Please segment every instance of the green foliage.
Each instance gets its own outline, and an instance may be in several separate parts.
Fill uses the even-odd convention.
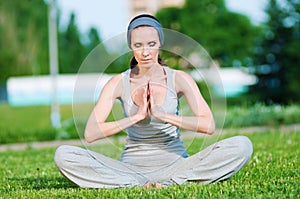
[[[88,52],[88,53],[94,49],[97,45],[101,43],[101,39],[97,30],[97,29],[92,27],[89,31],[88,36],[88,40],[89,40],[87,45],[86,46],[86,52]]]
[[[123,72],[129,68],[130,68],[130,61],[133,55],[132,56],[132,52],[129,52],[122,55],[117,58],[111,63],[109,65],[105,70],[105,73],[119,73]]]
[[[175,7],[165,7],[167,8],[163,8],[157,11],[156,15],[160,22],[163,26],[165,28],[175,30],[180,32],[181,31],[180,16],[181,8]]]
[[[255,72],[259,78],[259,82],[253,89],[252,93],[258,95],[261,100],[267,103],[282,103],[284,104],[292,102],[298,102],[300,99],[299,85],[300,81],[299,77],[300,71],[299,65],[300,61],[299,53],[300,47],[300,22],[299,18],[300,12],[300,2],[288,0],[281,1],[275,0],[270,0],[266,10],[266,12],[269,18],[264,27],[264,34],[257,46],[256,51],[255,62],[257,66]]]
[[[76,14],[72,13],[66,30],[61,30],[59,34],[59,64],[60,68],[59,73],[77,73],[80,67],[84,60],[87,56],[97,45],[101,43],[101,39],[97,30],[93,27],[89,30],[86,41],[78,29],[76,22]],[[95,72],[97,71],[92,71]]]
[[[48,63],[44,61],[48,60],[48,42],[46,42],[48,37],[47,18],[47,7],[43,1],[36,0],[32,1],[23,1],[11,0],[9,1],[0,1],[0,35],[1,33],[0,42],[0,83],[2,83],[11,75],[20,75],[43,74],[48,72]]]
[[[299,77],[300,69],[298,66],[300,62],[299,50],[300,42],[300,23],[299,19],[300,9],[300,5],[299,1],[287,0],[270,0],[266,10],[268,17],[268,21],[258,27],[253,26],[250,22],[248,18],[240,14],[229,12],[226,7],[223,0],[212,1],[208,0],[199,1],[187,0],[182,8],[164,8],[158,11],[156,15],[161,21],[164,27],[173,29],[181,32],[191,37],[201,44],[208,51],[212,58],[218,61],[221,66],[249,66],[250,68],[259,79],[259,83],[251,88],[249,94],[254,100],[255,98],[268,104],[277,103],[285,104],[300,101],[300,96],[299,87],[300,81]]]
[[[228,107],[226,115],[226,119],[225,121],[224,128],[238,128],[250,126],[277,126],[285,124],[292,124],[299,123],[300,113],[300,105],[291,105],[287,106],[279,105],[273,105],[267,106],[258,102],[257,104],[231,107]]]
[[[201,94],[205,100],[208,105],[211,106],[211,99],[212,101],[211,96],[212,98],[210,91],[209,93],[210,89],[206,83],[202,81],[200,82],[196,82],[199,89],[201,93]]]
[[[163,26],[164,27],[173,29],[181,32],[189,36],[199,42],[208,51],[212,58],[219,61],[222,66],[238,66],[245,65],[247,66],[252,65],[252,60],[253,50],[255,43],[256,36],[259,34],[258,27],[253,26],[250,21],[246,16],[228,11],[223,0],[219,0],[215,1],[207,0],[196,1],[192,0],[187,0],[182,8],[164,8],[158,11],[156,15],[160,20]]]
[[[77,26],[76,17],[75,13],[71,13],[70,17],[69,22],[65,30],[60,30],[58,39],[59,45],[59,63],[60,73],[77,73],[79,70],[85,59],[91,51],[99,45],[102,41],[96,28],[92,27],[88,30],[87,36],[82,35]],[[80,71],[83,72],[99,72],[92,67],[92,71]],[[102,53],[106,52],[106,49],[103,49]],[[93,62],[94,65],[99,62]]]
[[[67,29],[64,32],[60,33],[59,42],[59,63],[61,67],[60,68],[60,73],[77,73],[78,70],[85,56],[84,48],[80,39],[80,34],[75,22],[75,15],[76,14],[72,13],[70,19]]]
[[[254,149],[254,153],[248,165],[227,181],[220,182],[203,186],[195,182],[187,183],[180,186],[176,185],[160,189],[146,189],[137,187],[131,188],[109,189],[86,189],[80,188],[65,179],[58,171],[53,162],[53,158],[55,150],[51,148],[39,150],[33,149],[29,149],[22,151],[8,151],[0,153],[0,160],[2,164],[0,166],[0,195],[4,198],[115,198],[119,199],[124,198],[297,198],[299,195],[299,170],[298,145],[300,137],[300,132],[288,133],[269,133],[251,134],[247,135],[253,143]],[[108,151],[113,145],[104,145],[99,147],[101,153],[101,149]],[[199,150],[196,146],[191,146],[189,153],[193,154]],[[195,142],[201,142],[201,139],[196,139]],[[118,154],[111,154],[115,158]],[[229,134],[224,137],[229,137]]]
[[[47,1],[35,0],[27,0],[23,1],[12,0],[8,1],[0,1],[0,84],[4,83],[10,76],[32,75],[49,74],[48,23],[48,8]],[[79,32],[76,22],[75,14],[72,14],[66,30],[58,30],[58,37],[59,47],[58,51],[59,55],[59,71],[62,73],[76,73],[84,59],[90,51],[100,43],[101,39],[96,29],[92,27],[87,35],[87,39],[83,41],[82,33]]]

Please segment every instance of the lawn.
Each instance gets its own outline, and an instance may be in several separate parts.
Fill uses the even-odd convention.
[[[50,120],[50,106],[13,107],[0,102],[1,121],[0,119],[0,144],[43,141],[69,139],[78,139],[79,136],[74,123],[74,117],[78,119],[79,114],[83,119],[82,124],[78,125],[78,120],[76,122],[77,127],[82,126],[79,131],[82,135],[83,128],[86,120],[91,110],[91,104],[85,105],[76,105],[75,111],[73,110],[71,105],[60,105],[60,111],[62,124],[62,128],[58,129],[54,129],[51,125]],[[272,128],[275,126],[294,124],[300,123],[300,105],[296,104],[293,104],[285,106],[278,105],[266,106],[257,102],[257,104],[251,105],[228,106],[226,112],[226,117],[224,125],[224,129],[233,128],[240,128],[252,126],[271,126]],[[116,103],[113,108],[112,114],[109,116],[108,120],[118,119],[123,117],[121,105]]]
[[[299,191],[300,174],[299,169],[299,150],[300,132],[283,133],[275,132],[248,134],[247,136],[252,140],[254,147],[254,153],[252,158],[248,165],[230,179],[226,181],[202,186],[196,183],[189,183],[179,186],[176,185],[161,189],[146,189],[137,187],[133,188],[107,189],[82,189],[69,182],[60,175],[53,162],[54,148],[38,149],[29,149],[21,151],[8,151],[0,153],[0,174],[1,178],[0,185],[0,198],[119,198],[206,198],[298,198],[300,194]],[[194,140],[193,145],[187,149],[191,155],[197,151],[197,143],[201,142],[200,138],[196,138],[200,140]],[[107,151],[111,145],[100,146]],[[227,134],[221,137],[227,137],[232,135]]]

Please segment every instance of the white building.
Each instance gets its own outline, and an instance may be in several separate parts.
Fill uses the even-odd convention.
[[[161,8],[168,7],[182,7],[185,1],[183,0],[129,0],[129,14],[130,18],[139,14],[144,13],[155,14],[155,12]]]

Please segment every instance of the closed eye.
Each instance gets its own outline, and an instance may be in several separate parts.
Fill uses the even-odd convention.
[[[154,41],[152,41],[147,44],[151,47],[155,47],[157,43]]]
[[[139,48],[143,45],[140,43],[136,43],[135,42],[134,47]]]

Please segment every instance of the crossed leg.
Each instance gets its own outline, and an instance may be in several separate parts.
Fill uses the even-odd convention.
[[[92,188],[113,188],[122,187],[143,186],[146,188],[161,188],[163,185],[159,182],[149,182],[149,178],[141,171],[133,166],[105,156],[95,152],[78,147],[70,146],[60,146],[55,153],[55,163],[62,174],[68,179],[81,187]],[[236,136],[234,137],[222,140],[210,146],[194,155],[187,158],[182,158],[176,163],[169,168],[166,168],[164,176],[165,175],[170,177],[170,181],[174,182],[178,184],[182,184],[187,181],[198,181],[203,184],[217,182],[229,178],[241,169],[249,160],[252,154],[253,150],[251,141],[246,136]],[[158,175],[162,175],[164,172],[160,171]]]
[[[145,185],[149,180],[135,168],[130,165],[121,162],[92,151],[87,150],[79,147],[71,146],[64,146],[59,147],[56,151],[54,159],[57,166],[61,173],[68,179],[81,187],[88,188],[113,188],[122,187],[141,186]]]
[[[232,176],[236,173],[243,167],[244,167],[249,160],[252,154],[253,150],[251,141],[247,137],[243,136],[236,136],[234,137],[228,138],[220,141],[213,144],[201,151],[189,157],[182,160],[178,165],[175,171],[172,175],[172,180],[178,184],[181,184],[187,181],[197,181],[203,184],[211,183],[221,181],[227,179]]]

